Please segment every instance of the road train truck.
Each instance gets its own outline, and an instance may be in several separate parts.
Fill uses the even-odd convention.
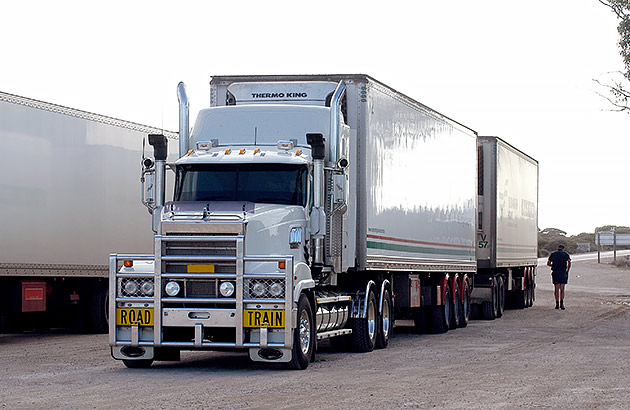
[[[104,333],[108,331],[108,254],[112,249],[123,250],[132,246],[136,249],[150,251],[152,244],[150,217],[138,199],[137,173],[141,166],[142,143],[148,133],[159,133],[160,129],[6,93],[0,93],[0,210],[3,216],[0,225],[0,315],[3,331],[53,325],[66,326],[78,324],[83,328]],[[177,133],[165,133],[173,147],[177,145]]]
[[[295,76],[217,76],[210,81],[210,108],[201,109],[189,133],[188,101],[183,83],[177,87],[180,104],[179,160],[166,162],[166,139],[161,135],[148,135],[155,157],[144,159],[143,179],[155,182],[145,189],[145,203],[152,209],[155,251],[151,254],[110,254],[110,344],[113,357],[132,367],[147,367],[155,360],[178,360],[181,350],[244,350],[253,361],[283,363],[290,368],[303,369],[313,360],[317,344],[324,340],[360,352],[387,347],[396,317],[438,333],[467,325],[471,314],[478,251],[477,133],[366,75],[299,75]],[[174,180],[174,189],[167,200],[164,181]],[[481,292],[477,301],[491,301],[492,292]],[[487,271],[494,280],[504,272]]]

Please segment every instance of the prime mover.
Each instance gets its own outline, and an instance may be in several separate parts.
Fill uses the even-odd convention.
[[[490,319],[497,317],[504,298],[530,297],[536,261],[537,171],[513,186],[533,186],[534,197],[527,197],[528,205],[509,208],[514,221],[516,246],[533,254],[507,265],[494,265],[493,236],[505,234],[482,221],[496,214],[479,208],[503,203],[503,196],[492,205],[491,194],[479,191],[481,140],[474,131],[366,75],[299,75],[295,76],[214,76],[210,84],[210,108],[201,109],[190,132],[187,96],[182,82],[178,87],[180,106],[179,151],[176,161],[167,161],[167,139],[158,133],[147,136],[155,155],[145,159],[142,174],[144,201],[152,213],[155,252],[148,254],[110,254],[109,341],[113,357],[132,367],[149,367],[154,360],[177,360],[182,350],[244,350],[253,361],[280,363],[294,369],[305,369],[314,358],[317,346],[322,340],[360,352],[387,347],[396,320],[407,320],[420,329],[439,333],[467,325],[475,306]],[[173,178],[174,190],[166,195],[165,183]],[[476,292],[478,274],[482,273],[484,281]]]

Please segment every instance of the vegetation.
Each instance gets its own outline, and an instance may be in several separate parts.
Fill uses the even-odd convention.
[[[630,89],[628,83],[630,80],[630,0],[599,0],[599,2],[610,8],[617,16],[619,20],[617,29],[620,36],[618,43],[620,54],[624,63],[624,70],[619,73],[619,79],[614,79],[607,83],[595,79],[599,84],[608,89],[612,97],[605,97],[612,103],[616,110],[630,113]]]
[[[595,229],[595,233],[581,233],[577,235],[567,236],[566,232],[556,228],[546,228],[538,232],[538,257],[545,257],[554,251],[558,249],[558,245],[563,244],[565,248],[570,254],[587,252],[586,250],[577,246],[581,243],[590,244],[590,251],[598,250],[595,241],[596,232],[606,232],[615,231],[621,234],[630,234],[630,227],[607,225]],[[602,246],[602,250],[611,250],[613,246]],[[618,246],[617,249],[628,249],[628,246]]]

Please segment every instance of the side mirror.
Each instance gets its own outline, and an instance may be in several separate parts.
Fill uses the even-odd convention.
[[[152,214],[155,207],[156,194],[155,193],[155,164],[153,159],[149,158],[145,158],[142,162],[142,173],[141,178],[142,192],[142,196],[141,201],[147,208],[150,214]]]

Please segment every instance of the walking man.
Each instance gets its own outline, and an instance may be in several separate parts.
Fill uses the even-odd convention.
[[[564,249],[564,245],[559,245],[558,250],[552,253],[548,258],[547,265],[551,267],[552,272],[551,273],[554,286],[554,292],[556,304],[555,309],[560,309],[565,310],[564,302],[565,286],[567,284],[569,271],[571,267],[571,259],[569,254]]]

